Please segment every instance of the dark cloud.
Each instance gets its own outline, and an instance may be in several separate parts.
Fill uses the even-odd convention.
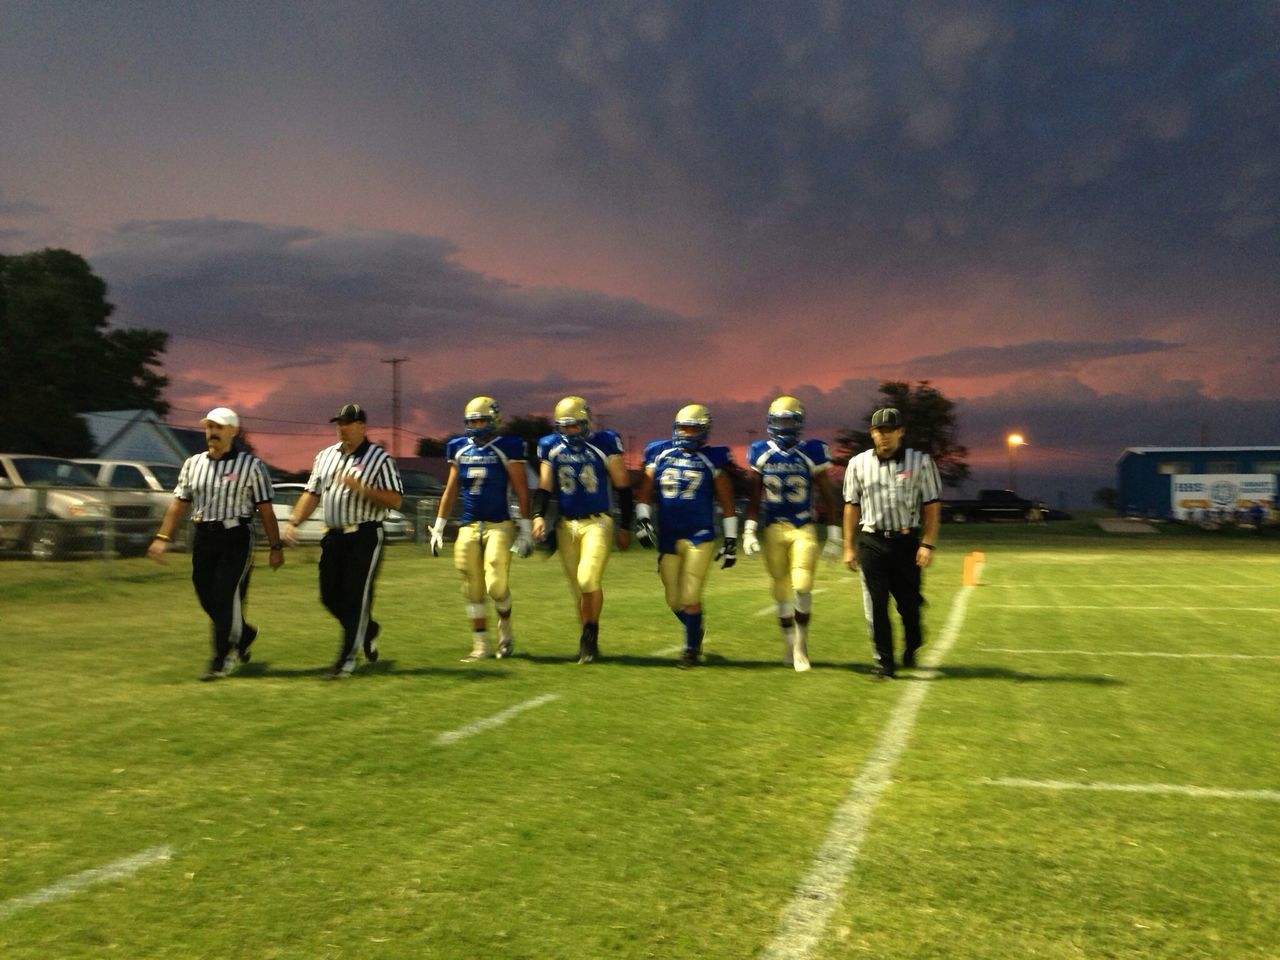
[[[1039,370],[1066,370],[1088,361],[1109,358],[1170,351],[1178,349],[1182,344],[1166,341],[1142,339],[1127,339],[1108,342],[1090,341],[1040,341],[997,347],[984,346],[963,348],[945,353],[915,357],[894,365],[916,372],[921,377],[954,377],[965,378]]]
[[[130,223],[119,228],[93,262],[110,285],[121,324],[157,327],[181,335],[216,330],[220,338],[321,353],[327,342],[366,343],[378,348],[414,348],[433,353],[497,339],[507,343],[573,338],[603,342],[626,335],[654,341],[679,333],[695,350],[709,331],[709,323],[635,301],[584,290],[520,287],[460,266],[454,245],[442,238],[381,232],[329,233],[303,228],[211,219]]]
[[[0,193],[0,217],[12,218],[29,217],[48,212],[48,208],[38,204],[23,200],[6,200],[4,196]]]

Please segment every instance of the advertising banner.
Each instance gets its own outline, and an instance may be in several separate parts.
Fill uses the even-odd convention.
[[[1277,489],[1277,477],[1273,474],[1193,474],[1171,476],[1171,501],[1174,518],[1184,520],[1198,520],[1235,515],[1238,511],[1249,512],[1257,503],[1266,511],[1275,503]]]

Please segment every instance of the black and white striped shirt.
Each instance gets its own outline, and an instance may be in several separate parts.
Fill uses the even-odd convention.
[[[193,519],[197,522],[225,521],[251,518],[257,504],[273,500],[273,488],[266,465],[255,456],[247,452],[234,449],[215,459],[206,452],[190,457],[182,466],[174,495],[177,499],[192,503]]]
[[[388,511],[340,482],[339,478],[346,475],[358,477],[366,486],[403,492],[402,482],[395,462],[381,446],[366,439],[349,454],[343,453],[341,443],[323,449],[316,456],[306,490],[320,497],[325,525],[331,529],[367,522],[384,520]]]
[[[937,468],[929,454],[909,448],[900,448],[891,460],[881,460],[873,449],[862,452],[851,460],[845,474],[843,495],[846,502],[860,506],[860,529],[868,531],[900,531],[921,527],[922,505],[940,500],[941,484]]]

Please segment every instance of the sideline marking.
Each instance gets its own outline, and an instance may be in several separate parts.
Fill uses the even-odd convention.
[[[987,779],[978,781],[987,785],[1054,790],[1080,790],[1156,794],[1176,794],[1204,798],[1249,799],[1280,802],[1280,791],[1263,789],[1241,789],[1209,788],[1190,785],[1151,784],[1086,783],[1049,780],[1043,781],[1014,778]]]
[[[434,744],[438,746],[450,745],[468,737],[504,724],[521,713],[559,698],[558,694],[551,693],[539,696],[508,708],[492,716],[478,720],[458,729],[442,733],[435,738]]]
[[[1251,655],[1228,653],[1174,653],[1154,651],[1095,651],[1070,649],[1060,650],[1017,648],[995,648],[983,647],[976,649],[981,652],[994,652],[1020,654],[1053,654],[1095,656],[1118,656],[1125,657],[1186,659],[1279,660],[1280,655]]]
[[[683,652],[684,648],[684,644],[677,644],[677,645],[665,647],[659,650],[651,652],[646,656],[653,657],[665,657],[677,653]]]
[[[125,878],[152,864],[170,860],[174,850],[168,846],[152,848],[94,869],[87,870],[65,878],[30,894],[10,900],[0,904],[0,921],[5,920],[21,910],[45,904],[70,895],[90,886],[110,880]]]
[[[825,838],[814,855],[808,871],[798,883],[793,898],[783,913],[780,929],[762,955],[767,960],[803,960],[811,955],[824,933],[857,857],[873,813],[889,782],[894,767],[904,750],[929,684],[908,682],[861,771],[850,784],[846,797],[836,811]],[[962,587],[954,600],[939,639],[923,648],[922,667],[936,667],[958,638],[973,587]]]

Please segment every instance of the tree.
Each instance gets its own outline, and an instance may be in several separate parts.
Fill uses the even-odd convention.
[[[936,463],[945,486],[958,487],[970,476],[970,469],[965,460],[969,450],[959,442],[959,432],[954,401],[947,398],[924,379],[914,386],[902,381],[885,381],[878,386],[881,399],[874,407],[895,407],[902,412],[906,427],[903,444],[927,452]],[[871,446],[869,423],[874,409],[866,413],[863,426],[845,428],[837,433],[835,440],[837,458],[845,462],[855,454]]]
[[[108,320],[115,307],[106,300],[107,287],[83,258],[67,250],[47,249],[14,256],[0,255],[0,449],[64,456],[88,456],[94,451],[86,425],[76,414],[107,409],[150,409],[163,416],[169,409],[162,396],[169,379],[158,372],[169,335],[161,331],[138,329],[109,329]]]
[[[446,452],[447,438],[422,437],[418,439],[416,450],[416,456],[421,457],[444,457]]]
[[[526,452],[531,463],[537,465],[537,444],[540,438],[554,432],[554,425],[548,417],[537,415],[517,415],[509,420],[505,420],[503,424],[504,432],[520,437],[525,441]]]

